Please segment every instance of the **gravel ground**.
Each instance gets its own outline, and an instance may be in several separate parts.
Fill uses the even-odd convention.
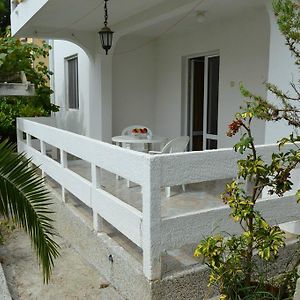
[[[41,300],[54,299],[59,300],[84,299],[119,300],[123,299],[114,288],[110,286],[92,266],[87,263],[63,240],[58,241],[61,247],[60,251],[61,255],[56,261],[51,280],[48,285],[43,285],[42,274],[38,266],[36,257],[31,248],[30,242],[26,234],[22,231],[16,229],[7,236],[4,244],[0,246],[0,256],[10,292],[14,300],[21,300],[34,299]]]

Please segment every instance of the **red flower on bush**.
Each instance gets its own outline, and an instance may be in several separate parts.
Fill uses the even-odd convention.
[[[237,133],[241,127],[243,123],[242,122],[240,119],[235,119],[237,120],[233,120],[232,123],[230,123],[228,127],[229,127],[228,131],[227,132],[227,136],[231,137]]]

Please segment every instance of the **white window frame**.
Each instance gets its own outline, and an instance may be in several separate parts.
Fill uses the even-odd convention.
[[[66,110],[73,111],[78,111],[80,107],[79,85],[79,73],[78,71],[79,67],[79,63],[78,54],[75,54],[64,58],[65,64],[64,63],[65,75],[65,104]],[[73,59],[77,59],[77,80],[78,98],[78,107],[73,108],[70,107],[69,90],[69,69],[68,65],[70,60],[75,60]]]

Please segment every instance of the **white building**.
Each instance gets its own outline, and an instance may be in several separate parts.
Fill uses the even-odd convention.
[[[99,1],[88,1],[84,4],[72,5],[67,0],[57,8],[51,1],[28,1],[19,5],[12,13],[12,32],[18,36],[37,36],[50,39],[61,39],[70,41],[82,47],[59,41],[54,41],[55,100],[61,107],[60,119],[64,128],[95,138],[110,142],[111,136],[120,134],[121,129],[131,124],[144,124],[152,129],[157,134],[168,137],[173,137],[188,133],[189,115],[189,92],[192,88],[187,79],[190,62],[200,57],[205,58],[215,54],[220,57],[219,76],[219,91],[218,104],[210,115],[206,110],[205,118],[210,117],[212,124],[217,117],[217,131],[218,148],[231,146],[233,141],[225,137],[226,127],[240,107],[242,100],[239,90],[239,82],[243,82],[249,89],[265,97],[267,93],[262,83],[266,81],[277,83],[285,90],[292,77],[293,62],[279,32],[268,1],[257,0],[253,1],[200,1],[188,0],[186,1],[152,1],[140,2],[130,1],[125,10],[117,0],[109,3],[109,24],[115,32],[114,47],[106,57],[101,47],[98,32],[102,28],[103,16],[103,3]],[[75,111],[68,107],[65,72],[68,59],[78,55],[79,95],[79,109]],[[269,126],[262,123],[257,125],[256,134],[258,144],[275,142],[277,137],[283,135],[277,130],[270,130]]]
[[[212,224],[208,225],[211,219],[219,219],[223,227],[235,231],[224,218],[227,208],[198,207],[171,215],[163,209],[160,187],[225,179],[234,176],[237,156],[231,149],[235,139],[226,138],[227,125],[244,102],[239,90],[239,82],[255,93],[270,98],[263,84],[267,81],[277,84],[284,90],[289,90],[289,81],[298,77],[291,56],[277,27],[270,0],[109,0],[109,25],[115,32],[113,47],[107,56],[101,48],[98,32],[103,26],[103,1],[97,0],[26,0],[17,5],[12,4],[12,33],[16,36],[39,37],[53,40],[52,67],[55,74],[53,82],[55,103],[62,107],[55,117],[55,129],[48,120],[19,120],[18,131],[27,133],[27,143],[19,140],[19,149],[26,151],[43,170],[62,185],[63,197],[66,189],[93,209],[95,230],[102,230],[98,220],[106,220],[143,250],[143,271],[146,278],[152,280],[162,278],[161,258],[163,251],[175,249],[196,241],[205,234],[211,234]],[[190,150],[205,150],[215,148],[220,150],[155,156],[110,146],[112,136],[120,135],[123,128],[133,124],[141,124],[152,129],[154,134],[170,138],[183,135],[191,136]],[[142,186],[141,206],[131,205],[115,193],[110,193],[101,188],[100,169],[122,176]],[[283,123],[256,122],[254,132],[256,144],[271,144],[291,130]],[[268,208],[271,221],[284,222],[296,220],[299,213],[291,197],[283,215],[278,207],[281,202],[274,200],[272,208]],[[67,163],[67,152],[87,162],[91,169],[91,179],[82,179]],[[47,144],[60,150],[60,164],[46,156]],[[32,135],[41,141],[40,148],[34,149],[31,142]],[[261,152],[267,154],[274,150],[274,146],[261,146]],[[267,198],[261,205],[262,209],[269,206]]]

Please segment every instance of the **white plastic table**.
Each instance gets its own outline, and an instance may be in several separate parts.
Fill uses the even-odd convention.
[[[146,148],[147,152],[151,150],[153,144],[160,144],[167,138],[157,136],[153,136],[150,138],[139,138],[132,136],[114,136],[116,137],[112,137],[112,140],[116,145],[121,146],[124,144],[130,145],[129,146],[130,150],[132,147],[130,146],[137,144],[142,144],[146,146]]]

